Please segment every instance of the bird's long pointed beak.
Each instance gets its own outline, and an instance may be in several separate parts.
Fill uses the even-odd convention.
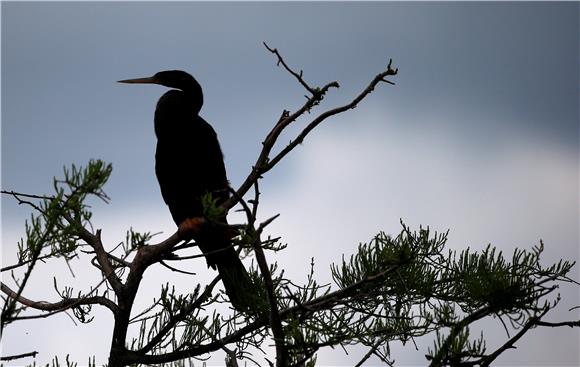
[[[158,82],[156,78],[154,77],[147,77],[145,78],[139,78],[122,80],[116,81],[120,83],[140,84],[158,84]]]

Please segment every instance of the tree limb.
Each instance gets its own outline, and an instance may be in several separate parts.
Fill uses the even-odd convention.
[[[83,226],[75,221],[68,213],[63,213],[63,216],[69,224],[76,225],[79,237],[89,245],[92,247],[95,252],[96,258],[101,268],[104,277],[112,287],[118,297],[122,293],[124,286],[121,280],[117,275],[114,268],[109,260],[109,255],[104,248],[101,238],[101,230],[97,230],[95,235]]]
[[[299,135],[271,160],[268,163],[264,168],[262,174],[273,168],[278,162],[298,145],[302,143],[304,139],[312,130],[329,117],[346,111],[349,109],[353,109],[368,95],[373,91],[380,82],[393,83],[385,79],[388,76],[397,75],[398,69],[391,69],[392,60],[390,60],[386,70],[376,75],[374,78],[364,90],[348,104],[332,109],[322,113],[306,126]]]
[[[531,328],[536,325],[541,319],[550,309],[548,307],[538,316],[531,317],[521,330],[493,353],[483,358],[480,365],[481,367],[485,367],[490,365],[496,358],[506,350],[513,347],[514,344]]]
[[[313,95],[317,94],[316,90],[309,86],[304,80],[302,76],[303,73],[302,70],[298,73],[292,70],[286,63],[276,48],[270,48],[265,41],[263,44],[267,50],[276,55],[278,60],[277,65],[281,65],[292,75],[293,75],[304,88]]]
[[[258,233],[253,247],[260,270],[265,284],[270,310],[270,324],[276,349],[276,367],[287,367],[288,355],[285,345],[285,339],[276,297],[273,282],[263,249],[262,250],[260,236]]]
[[[187,314],[182,312],[167,323],[163,328],[146,346],[137,351],[127,351],[127,357],[126,361],[129,363],[165,363],[206,354],[220,349],[225,345],[239,341],[245,336],[262,328],[268,325],[270,321],[269,317],[263,316],[228,335],[219,340],[204,344],[193,346],[187,349],[179,350],[163,354],[153,355],[145,354],[161,341],[164,335],[171,331],[174,326],[185,318]],[[322,311],[331,307],[341,300],[352,295],[360,287],[390,274],[398,269],[400,265],[395,265],[377,274],[365,277],[364,279],[349,286],[316,298],[308,302],[279,311],[280,319],[284,320],[299,312],[313,312]],[[218,281],[220,277],[216,277],[212,284]],[[190,312],[191,308],[186,311]]]
[[[117,308],[116,304],[112,301],[105,297],[99,296],[72,298],[66,298],[58,302],[51,303],[43,301],[33,301],[15,292],[2,282],[1,283],[1,290],[7,295],[25,306],[44,311],[61,311],[82,305],[99,304],[108,308],[112,311],[115,312]]]
[[[537,320],[536,325],[540,326],[551,327],[560,327],[564,326],[573,327],[580,327],[580,319],[576,321],[559,322],[555,323],[550,322],[538,321]]]
[[[0,357],[0,361],[9,361],[17,359],[19,359],[27,357],[31,357],[35,358],[38,353],[37,351],[33,351],[33,352],[24,353],[16,355],[6,356]]]
[[[398,69],[391,69],[392,60],[390,60],[386,70],[378,74],[362,92],[348,104],[325,112],[321,114],[316,118],[287,146],[272,159],[268,157],[279,136],[283,130],[302,115],[320,102],[331,87],[339,88],[339,84],[335,81],[327,84],[324,87],[315,89],[309,86],[303,79],[301,73],[297,73],[290,69],[284,61],[277,49],[273,49],[264,43],[265,47],[278,57],[278,63],[283,65],[285,69],[297,79],[312,95],[301,108],[292,114],[285,110],[262,144],[262,149],[259,156],[250,173],[237,191],[238,195],[230,197],[222,206],[226,209],[230,209],[239,202],[239,197],[243,197],[247,192],[262,175],[273,168],[280,160],[302,142],[307,135],[317,126],[329,117],[356,107],[367,95],[371,93],[380,82],[384,82],[390,84],[395,84],[384,78],[397,74]]]

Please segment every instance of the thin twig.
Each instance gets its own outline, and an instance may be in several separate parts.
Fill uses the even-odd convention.
[[[162,341],[166,334],[168,333],[181,321],[193,310],[200,307],[207,299],[211,294],[212,290],[221,278],[218,274],[206,287],[203,293],[192,303],[187,307],[178,313],[172,316],[153,338],[144,346],[135,353],[143,355],[153,349],[158,343]]]
[[[365,362],[371,357],[385,340],[381,338],[379,338],[369,349],[369,350],[354,367],[361,367],[363,364]]]
[[[302,70],[298,73],[292,70],[286,63],[276,48],[272,48],[267,45],[264,41],[263,44],[267,50],[276,55],[278,60],[276,65],[282,65],[291,75],[295,77],[300,84],[309,92],[314,96],[317,92],[305,82],[302,76],[303,74]]]
[[[108,308],[115,313],[117,307],[112,301],[105,297],[100,296],[73,298],[66,298],[58,302],[51,303],[42,301],[33,301],[15,292],[2,282],[0,282],[1,291],[13,299],[28,307],[44,311],[63,311],[67,309],[81,305],[98,304],[102,305]]]
[[[71,224],[75,224],[77,225],[79,237],[94,249],[96,256],[96,258],[99,264],[104,277],[110,284],[117,296],[123,292],[124,286],[121,280],[117,275],[114,268],[109,260],[109,255],[105,249],[101,240],[101,230],[97,230],[95,234],[92,233],[78,223],[71,217],[67,213],[63,213],[63,217]]]
[[[531,317],[521,330],[515,335],[494,352],[482,359],[480,366],[483,367],[488,366],[501,354],[506,350],[513,347],[514,344],[531,328],[536,325],[541,319],[551,308],[545,308],[541,314],[537,316]]]
[[[288,357],[282,324],[273,283],[270,272],[263,249],[260,244],[259,234],[256,238],[256,242],[253,247],[261,274],[263,278],[270,307],[270,324],[274,340],[276,352],[276,367],[286,367],[287,365]]]
[[[16,355],[6,356],[0,357],[0,361],[9,361],[22,358],[31,357],[35,358],[38,353],[37,351],[33,351],[33,352],[24,353]]]
[[[214,250],[201,254],[185,256],[173,256],[164,258],[163,260],[168,261],[178,261],[190,259],[203,258],[207,257],[207,256],[225,251],[235,247],[235,244],[230,244],[228,246]]]
[[[149,312],[159,304],[160,304],[161,299],[156,300],[151,306],[147,307],[146,309],[129,320],[130,323],[133,323],[141,317]]]
[[[0,273],[1,272],[12,270],[20,267],[30,263],[34,261],[41,261],[48,258],[53,257],[56,255],[53,253],[52,253],[45,255],[37,257],[39,258],[27,260],[20,262],[20,263],[7,266],[0,269]]]
[[[280,216],[279,212],[278,214],[275,215],[269,218],[260,224],[257,230],[258,233],[261,233],[265,227],[272,223],[272,222]]]
[[[298,78],[309,91],[314,92],[313,96],[306,101],[302,107],[292,114],[284,110],[278,121],[266,137],[262,144],[262,149],[251,171],[237,191],[237,195],[230,198],[221,206],[226,209],[230,209],[239,202],[239,198],[244,196],[251,187],[260,179],[261,175],[272,169],[278,162],[298,145],[302,143],[305,137],[317,126],[329,117],[354,108],[367,96],[371,93],[380,82],[384,82],[390,84],[394,84],[386,79],[387,76],[397,75],[398,69],[392,69],[392,60],[390,60],[386,70],[376,76],[363,91],[348,104],[327,111],[321,114],[309,123],[296,138],[272,159],[269,156],[272,149],[283,130],[305,113],[311,110],[311,108],[319,103],[330,88],[338,88],[340,85],[336,81],[328,83],[320,89],[314,90],[305,83],[300,74],[295,72],[286,66],[285,67],[293,76]],[[275,53],[279,59],[281,64],[283,59],[276,49]],[[271,52],[275,50],[265,44],[266,48]],[[286,65],[284,61],[282,65]]]
[[[259,180],[255,180],[257,181],[254,184],[254,198],[251,202],[252,206],[252,217],[255,218],[257,217],[257,214],[259,202],[260,193],[259,188]]]
[[[559,322],[555,323],[550,322],[538,321],[537,320],[536,325],[540,326],[551,327],[560,327],[564,326],[573,327],[580,327],[580,319],[576,321]]]
[[[251,227],[255,221],[256,220],[256,216],[254,215],[254,211],[250,208],[248,204],[244,199],[243,197],[239,195],[236,191],[230,188],[230,192],[231,192],[233,197],[235,197],[238,202],[242,205],[242,209],[245,213],[247,218],[248,224],[244,227]]]
[[[171,270],[172,271],[188,275],[198,275],[195,273],[186,271],[178,269],[168,265],[162,260],[161,259],[160,264],[163,266]]]
[[[390,60],[386,70],[376,75],[366,88],[356,97],[350,102],[350,103],[324,112],[318,116],[304,128],[300,134],[280,152],[275,157],[271,159],[263,169],[263,174],[271,169],[283,158],[298,145],[302,143],[304,139],[311,131],[328,118],[335,115],[346,111],[350,109],[354,109],[363,99],[373,91],[380,82],[386,82],[390,84],[394,84],[384,79],[388,76],[396,75],[398,73],[398,69],[391,69],[392,60]]]
[[[54,196],[42,195],[27,194],[13,191],[14,190],[1,190],[0,193],[5,194],[13,196],[18,196],[30,198],[39,199],[44,199],[51,200],[55,198]]]

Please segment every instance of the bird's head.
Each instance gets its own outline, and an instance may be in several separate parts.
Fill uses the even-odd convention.
[[[178,70],[169,70],[167,71],[161,71],[150,77],[123,80],[117,81],[120,83],[143,84],[156,84],[181,90],[186,92],[201,93],[201,87],[194,77],[184,71]]]

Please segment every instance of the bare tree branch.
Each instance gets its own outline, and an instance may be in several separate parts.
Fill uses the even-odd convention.
[[[53,253],[52,253],[45,255],[37,257],[39,258],[27,260],[12,265],[6,266],[0,269],[0,272],[3,272],[16,269],[23,266],[36,261],[41,261],[55,256],[54,255]]]
[[[98,296],[74,298],[66,298],[58,302],[51,303],[43,301],[33,301],[15,292],[2,282],[1,285],[1,290],[7,295],[25,306],[44,311],[62,311],[81,305],[99,304],[108,308],[112,311],[115,312],[117,308],[116,304],[107,298],[106,297]]]
[[[268,46],[266,42],[263,43],[267,50],[276,55],[278,60],[277,65],[282,65],[290,74],[294,76],[303,87],[314,96],[317,92],[305,82],[302,76],[303,73],[302,70],[298,73],[292,70],[286,63],[276,48],[272,48]]]
[[[71,217],[67,213],[63,213],[63,217],[72,225],[76,225],[78,232],[80,238],[95,250],[96,259],[99,264],[104,277],[108,282],[118,296],[123,292],[123,284],[115,272],[115,269],[109,260],[109,255],[104,248],[101,238],[101,230],[97,230],[95,235],[89,231],[79,223],[78,223]]]
[[[24,353],[16,355],[6,356],[0,357],[0,361],[9,361],[13,360],[18,359],[29,357],[33,357],[34,359],[38,353],[37,351],[33,351],[33,352]]]
[[[276,351],[276,367],[286,367],[288,362],[288,353],[285,344],[285,339],[275,292],[269,267],[265,255],[261,246],[260,236],[258,233],[253,247],[260,270],[265,284],[270,310],[270,324],[273,334]]]
[[[381,346],[381,344],[385,342],[384,338],[380,338],[371,346],[370,346],[369,350],[354,367],[361,367],[372,355],[376,353],[377,349]]]
[[[490,355],[487,356],[482,359],[480,366],[483,367],[489,366],[494,360],[506,350],[513,347],[513,346],[528,330],[536,325],[541,319],[551,308],[547,308],[541,312],[541,314],[530,318],[526,324],[522,328],[518,333],[511,338],[503,345]]]
[[[397,75],[398,69],[391,69],[392,60],[390,60],[386,70],[376,75],[375,77],[363,91],[348,104],[335,108],[322,113],[306,126],[298,136],[279,153],[274,158],[273,157],[263,169],[262,174],[273,168],[278,162],[298,145],[302,143],[305,137],[315,128],[327,118],[354,108],[368,95],[373,91],[380,82],[386,82],[390,84],[394,84],[385,79],[388,76]]]
[[[272,169],[281,159],[302,142],[309,132],[329,117],[356,107],[367,95],[371,93],[380,82],[392,83],[385,78],[397,74],[398,69],[391,69],[392,59],[389,63],[385,71],[377,75],[363,91],[348,104],[325,112],[320,115],[316,118],[287,146],[272,159],[269,156],[272,149],[282,131],[293,122],[320,102],[331,87],[339,88],[339,84],[335,81],[327,84],[321,88],[313,88],[308,85],[302,77],[302,73],[297,73],[288,66],[280,54],[277,49],[270,48],[265,42],[264,44],[266,48],[277,56],[278,60],[278,64],[282,64],[284,68],[300,82],[313,96],[308,98],[304,105],[292,114],[285,110],[262,144],[262,149],[259,156],[250,173],[237,191],[237,195],[230,198],[222,205],[225,209],[229,209],[239,202],[239,198],[244,196],[247,192],[262,175]]]
[[[192,272],[190,272],[178,269],[167,264],[162,260],[161,259],[160,264],[163,266],[171,270],[171,271],[181,273],[187,275],[196,275],[196,273]]]
[[[536,325],[540,326],[551,327],[560,327],[564,326],[573,327],[580,327],[580,320],[576,320],[578,321],[559,322],[555,323],[550,322],[538,321],[537,320]]]
[[[55,198],[54,196],[44,195],[28,194],[12,191],[14,190],[1,190],[0,193],[10,195],[18,199],[18,197],[24,197],[36,199],[46,199],[50,200]]]

